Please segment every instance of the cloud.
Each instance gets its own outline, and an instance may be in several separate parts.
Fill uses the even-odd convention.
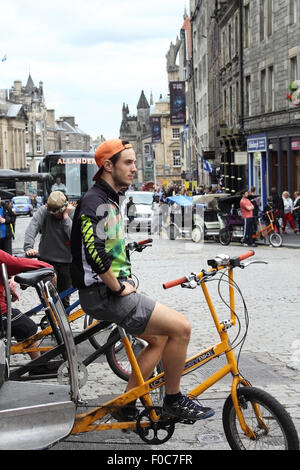
[[[136,115],[136,107],[141,91],[144,90],[149,101],[151,89],[156,100],[160,93],[167,93],[166,55],[171,41],[175,42],[183,22],[183,13],[187,0],[115,0],[54,0],[50,2],[35,0],[1,0],[1,11],[6,13],[1,22],[1,35],[4,40],[1,45],[0,55],[7,54],[7,62],[1,63],[0,88],[11,88],[15,79],[26,83],[29,71],[36,85],[43,80],[46,107],[55,109],[57,117],[64,114],[74,114],[78,126],[94,137],[98,134],[113,136],[118,134],[121,121],[121,113],[123,101],[134,107],[129,112]]]

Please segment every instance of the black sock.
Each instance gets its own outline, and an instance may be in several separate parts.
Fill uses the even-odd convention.
[[[177,401],[182,395],[180,391],[179,393],[175,394],[166,394],[165,397],[165,401],[166,403],[171,405],[173,403]]]
[[[135,408],[136,406],[136,401],[138,400],[134,400],[134,401],[127,403],[129,404],[124,405],[125,408],[127,408],[127,407],[131,409],[131,408]]]

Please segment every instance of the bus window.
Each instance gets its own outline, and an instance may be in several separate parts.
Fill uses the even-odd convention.
[[[94,160],[94,154],[81,152],[76,153],[72,151],[68,152],[55,152],[52,154],[48,154],[43,160],[38,171],[49,172],[52,176],[54,180],[50,183],[44,183],[44,197],[47,198],[52,190],[53,186],[56,182],[58,176],[61,182],[65,187],[65,192],[70,199],[77,200],[94,184],[93,178],[98,169],[98,168]]]

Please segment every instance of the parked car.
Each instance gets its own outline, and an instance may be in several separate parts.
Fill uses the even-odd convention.
[[[129,197],[132,197],[136,208],[136,214],[133,222],[131,222],[129,231],[139,232],[140,231],[151,233],[152,207],[154,193],[146,191],[127,191],[125,195],[126,199],[124,208],[125,212],[124,216],[125,222],[126,232],[128,229],[129,221],[126,212],[126,205],[129,201]]]
[[[12,198],[13,209],[15,209],[16,213],[16,215],[29,215],[31,218],[33,215],[33,207],[31,203],[31,200],[29,196],[16,196]]]

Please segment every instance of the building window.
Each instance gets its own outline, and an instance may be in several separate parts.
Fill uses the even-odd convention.
[[[269,38],[273,33],[273,0],[267,0],[268,13],[267,14],[267,32]]]
[[[245,112],[246,116],[251,116],[251,77],[249,76],[248,75],[245,79],[245,95],[246,93],[245,100]]]
[[[224,89],[223,94],[223,115],[224,121],[226,124],[227,126],[227,91],[228,90]]]
[[[244,8],[244,47],[247,48],[250,46],[250,40],[249,36],[250,30],[250,16],[249,5],[246,5]]]
[[[36,142],[36,152],[41,152],[41,140],[37,139]]]
[[[179,140],[180,138],[180,128],[172,128],[172,138],[176,140]]]
[[[269,37],[273,34],[273,0],[260,0],[260,40],[262,41]]]
[[[270,111],[274,111],[275,107],[275,103],[274,86],[274,71],[273,66],[269,66],[271,67],[268,67],[268,110]]]
[[[240,98],[239,94],[240,94],[239,86],[239,82],[236,82],[236,121],[238,125],[239,123],[240,107]]]
[[[265,113],[266,109],[266,70],[264,69],[265,70],[261,70],[260,77],[260,97],[261,109],[261,113]]]
[[[298,69],[297,56],[295,56],[290,59],[290,77],[291,81],[297,80],[298,78]]]
[[[229,126],[232,127],[233,123],[233,101],[232,86],[230,86],[229,91]]]
[[[233,60],[232,59],[232,26],[233,25],[229,24],[228,29],[228,51],[229,61]]]
[[[289,13],[290,11],[290,24],[292,25],[296,23],[297,21],[297,1],[299,0],[290,0]]]
[[[235,55],[238,55],[239,51],[239,30],[238,17],[236,14],[235,19]]]
[[[223,53],[222,57],[223,61],[223,65],[227,64],[226,63],[226,51],[227,45],[226,36],[226,32],[224,31],[222,35],[223,51],[222,51]]]
[[[181,167],[181,163],[180,150],[173,150],[173,167]]]
[[[265,0],[260,0],[260,39],[262,42],[265,38]]]
[[[40,120],[36,120],[35,127],[36,129],[36,133],[41,133],[41,124]]]

